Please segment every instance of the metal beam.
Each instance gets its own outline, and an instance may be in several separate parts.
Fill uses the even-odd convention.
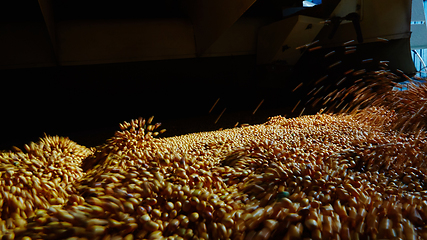
[[[197,55],[200,56],[228,29],[238,20],[241,16],[256,0],[218,0],[214,1],[210,0],[184,0],[183,3],[184,7],[187,11],[191,19],[193,24]]]
[[[58,46],[56,37],[56,33],[54,17],[53,5],[52,0],[38,0],[39,6],[43,16],[49,35],[52,45],[53,51],[56,61],[58,60]]]
[[[305,16],[301,15],[297,15],[271,24],[260,28],[258,37],[257,60],[257,64],[269,64],[276,61],[285,62],[290,65],[295,65],[303,53],[304,48],[298,48],[302,45],[309,44],[315,40],[315,38],[323,26],[322,19]]]

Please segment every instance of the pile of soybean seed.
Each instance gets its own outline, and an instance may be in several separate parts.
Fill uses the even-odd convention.
[[[66,138],[46,136],[37,143],[26,145],[23,150],[16,148],[12,151],[1,153],[0,177],[1,208],[0,233],[3,239],[67,239],[71,240],[166,239],[397,239],[427,239],[427,188],[426,161],[427,139],[424,133],[398,133],[390,128],[397,115],[392,111],[376,107],[354,114],[320,114],[288,119],[280,116],[273,117],[264,124],[164,138],[156,137],[159,125],[140,119],[122,123],[118,132],[102,146],[92,149],[81,146]]]

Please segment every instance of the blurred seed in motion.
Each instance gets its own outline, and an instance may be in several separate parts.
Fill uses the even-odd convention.
[[[293,93],[295,91],[303,85],[303,82],[299,83],[292,91]]]
[[[316,85],[323,81],[324,80],[329,76],[327,75],[324,76],[318,79],[315,83]]]
[[[345,46],[350,44],[354,42],[354,40],[350,40],[348,41],[343,43],[342,45]]]
[[[310,52],[321,49],[323,47],[321,46],[317,46],[315,47],[307,49],[310,51]]]
[[[152,116],[148,119],[147,124],[151,124],[154,118],[154,116]]]
[[[342,61],[338,61],[328,66],[329,70],[330,69],[340,64],[341,64]]]
[[[326,58],[336,53],[334,52],[336,51],[331,51],[327,53],[327,55],[326,53],[324,57]]]
[[[253,112],[252,114],[253,116],[264,101],[264,99],[261,100],[261,101],[257,106]]]
[[[353,72],[353,76],[356,76],[366,73],[366,70],[364,69],[363,69]]]
[[[362,63],[369,63],[373,61],[373,58],[368,58],[370,59],[366,59],[362,60]]]
[[[294,111],[297,107],[301,101],[302,100],[299,100],[292,110],[291,112],[295,112]]]
[[[214,123],[215,125],[217,123],[225,111],[226,109],[225,107],[223,110],[217,118]]]
[[[345,55],[355,53],[356,51],[356,49],[348,49],[350,50],[346,50],[344,53]]]
[[[305,106],[300,113],[299,116],[303,116],[302,115],[305,110]]]
[[[336,84],[336,86],[339,86],[342,82],[346,80],[346,77],[343,77],[343,78],[339,80]]]
[[[218,98],[213,105],[209,111],[210,114],[214,108],[218,102],[219,102],[220,98]]]
[[[344,75],[347,75],[353,72],[354,70],[355,69],[351,69],[349,70],[345,72],[344,71]]]

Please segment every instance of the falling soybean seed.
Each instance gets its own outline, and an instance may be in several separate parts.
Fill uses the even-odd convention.
[[[366,59],[362,60],[362,63],[368,63],[373,61],[373,58],[368,58],[370,59]]]
[[[312,107],[315,107],[321,99],[322,98],[318,98],[312,103]]]
[[[320,90],[322,90],[324,86],[322,86],[312,95],[317,95],[318,94]]]
[[[303,85],[303,82],[302,82],[296,86],[292,91],[293,93],[295,91]]]
[[[314,88],[309,92],[308,91],[307,96],[314,92],[317,88],[316,87]]]
[[[209,111],[210,114],[214,108],[220,99],[221,98],[218,98],[213,105]]]
[[[398,69],[395,70],[400,74],[404,74],[404,72],[402,70]]]
[[[326,58],[336,53],[334,52],[336,51],[332,51],[326,54],[325,55],[324,57]]]
[[[307,48],[319,42],[319,40],[315,40],[317,41],[314,41],[310,43],[300,46],[296,47],[297,50],[303,48]]]
[[[299,116],[300,117],[301,117],[305,110],[305,106],[300,113]]]
[[[320,40],[316,40],[312,42],[308,44],[307,43],[307,47],[311,46],[318,43],[319,41]]]
[[[225,111],[226,109],[225,107],[218,117],[214,123],[215,125],[217,123]]]
[[[308,47],[307,46],[306,44],[304,45],[302,45],[295,48],[297,50],[304,48]]]
[[[338,61],[330,65],[329,66],[328,68],[330,69],[340,64],[341,64],[342,61]]]
[[[353,72],[353,76],[355,76],[360,75],[366,73],[366,70],[364,69],[363,69]]]
[[[316,85],[323,81],[324,80],[329,76],[327,75],[324,76],[318,79],[315,83]]]
[[[350,40],[350,41],[345,42],[341,45],[345,46],[350,44],[354,42],[354,40]]]
[[[336,86],[339,86],[342,82],[346,80],[346,77],[343,77],[343,78],[339,80],[336,84]]]
[[[310,52],[321,49],[323,47],[321,46],[318,46],[308,49]]]
[[[261,100],[261,101],[255,109],[252,114],[253,116],[255,114],[258,109],[264,101],[264,99]]]
[[[299,100],[292,110],[291,112],[295,112],[294,111],[297,107],[301,101],[302,100]]]
[[[348,55],[346,54],[351,54],[356,52],[356,50],[354,49],[349,49],[351,50],[347,50],[343,53],[345,54]]]
[[[346,46],[345,49],[346,50],[356,49],[358,47],[354,46]]]
[[[351,69],[349,70],[345,72],[344,71],[344,75],[347,75],[353,72],[354,70],[355,69]]]

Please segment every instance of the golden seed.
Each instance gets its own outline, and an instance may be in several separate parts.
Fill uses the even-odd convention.
[[[157,199],[153,198],[147,198],[146,200],[149,205],[153,206],[153,205],[157,204]]]
[[[199,218],[199,214],[196,212],[192,212],[194,213],[190,214],[189,219],[191,222],[196,222]]]
[[[303,217],[295,213],[291,213],[287,215],[286,219],[289,221],[294,222],[298,221]]]
[[[164,234],[160,231],[155,231],[149,234],[148,239],[154,239],[152,240],[156,239],[160,239],[163,235]]]
[[[117,228],[121,226],[122,224],[122,223],[114,219],[110,219],[108,220],[109,222],[109,226],[113,228]]]
[[[175,218],[178,214],[178,213],[175,209],[171,211],[169,215],[170,218]]]
[[[153,221],[147,221],[144,225],[144,229],[150,232],[153,232],[159,229],[159,224]]]
[[[278,221],[273,219],[268,219],[264,221],[264,226],[272,231],[276,229],[279,225]]]
[[[187,228],[188,225],[190,221],[188,218],[185,218],[181,220],[180,224],[183,228]]]
[[[105,227],[103,226],[93,225],[89,227],[88,230],[90,232],[95,236],[96,236],[104,234],[105,230]]]
[[[95,218],[87,220],[87,222],[86,222],[88,227],[95,226],[95,225],[100,226],[108,225],[108,220],[102,219],[98,219]]]
[[[160,218],[162,214],[160,210],[158,209],[153,209],[151,213],[154,218]]]
[[[180,223],[181,222],[177,219],[174,219],[170,220],[168,227],[170,229],[173,231],[173,230],[177,229]]]
[[[74,216],[70,214],[66,211],[59,211],[58,218],[62,220],[67,221],[69,222],[74,220]]]
[[[174,203],[170,202],[167,202],[165,206],[166,210],[169,211],[173,210],[174,208]]]
[[[427,216],[427,204],[424,198],[425,174],[420,168],[424,163],[424,120],[413,121],[425,115],[424,97],[414,98],[416,90],[409,87],[404,91],[386,93],[392,95],[380,99],[400,107],[390,111],[371,108],[342,115],[320,114],[295,118],[273,117],[265,124],[165,138],[154,138],[152,133],[158,126],[139,119],[121,124],[121,129],[105,145],[86,151],[68,146],[58,137],[43,138],[40,144],[27,144],[22,151],[16,148],[9,152],[1,152],[0,191],[0,206],[6,219],[0,219],[0,230],[7,240],[13,230],[17,237],[28,236],[32,239],[61,238],[69,230],[74,233],[69,238],[89,239],[97,238],[106,240],[156,238],[179,239],[189,238],[198,239],[260,239],[277,238],[300,239],[308,236],[314,239],[425,238],[427,230],[422,227]],[[338,107],[343,102],[351,110],[347,97],[361,100],[363,104],[375,101],[370,89],[380,85],[391,73],[377,72],[373,78],[367,70],[351,70],[344,74],[361,75],[347,90],[336,89],[328,95],[318,97]],[[313,93],[323,93],[329,86],[315,86]],[[403,132],[410,127],[422,129],[414,132]],[[412,93],[407,99],[401,94]],[[351,75],[347,75],[346,82],[350,82]],[[384,73],[384,79],[375,79]],[[66,165],[71,161],[76,162],[72,166]]]
[[[124,240],[133,240],[134,238],[135,237],[131,234],[126,235],[123,239]]]
[[[123,205],[125,212],[129,213],[133,213],[134,211],[134,205],[130,202],[127,201],[123,203]]]
[[[143,223],[145,223],[151,220],[151,217],[147,214],[145,214],[140,217],[140,221]]]

